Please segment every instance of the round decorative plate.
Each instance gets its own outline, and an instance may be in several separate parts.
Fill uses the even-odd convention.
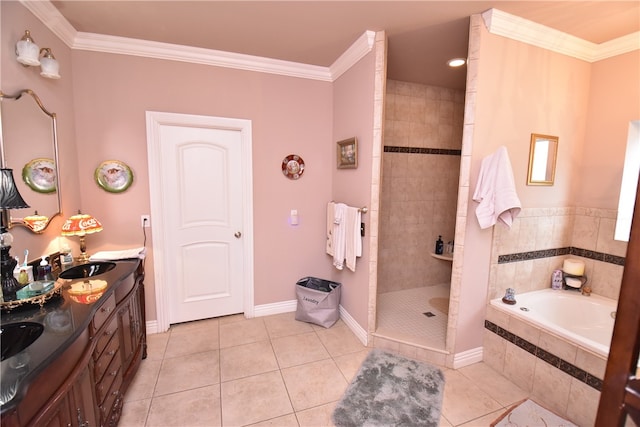
[[[304,171],[305,165],[304,161],[301,157],[297,155],[292,154],[285,157],[282,162],[282,172],[287,178],[295,180],[301,177]]]
[[[52,159],[44,158],[37,158],[29,162],[23,167],[22,176],[25,183],[33,190],[40,193],[51,193],[56,191],[56,170],[54,162]]]
[[[133,174],[129,166],[122,162],[115,160],[109,160],[101,163],[95,171],[94,177],[97,184],[106,191],[114,193],[119,193],[128,189],[133,181]]]

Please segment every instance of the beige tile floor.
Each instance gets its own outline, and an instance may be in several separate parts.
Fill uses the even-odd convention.
[[[201,426],[332,426],[331,413],[368,352],[345,324],[340,321],[330,329],[295,321],[294,312],[246,320],[242,315],[206,320],[173,326],[167,333],[148,335],[148,354],[126,395],[120,427]],[[527,397],[526,393],[484,364],[479,363],[457,370],[442,368],[446,379],[441,426],[487,426],[511,404]]]

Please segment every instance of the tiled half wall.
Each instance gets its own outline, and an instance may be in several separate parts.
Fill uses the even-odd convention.
[[[561,267],[565,258],[579,258],[585,262],[585,272],[594,293],[617,300],[619,294],[627,243],[613,240],[616,212],[611,210],[569,207],[565,208],[524,208],[511,229],[498,225],[494,230],[488,299],[500,298],[508,287],[515,288],[516,294],[550,287],[552,271]],[[483,350],[483,361],[531,394],[532,398],[578,425],[593,425],[600,396],[599,390],[606,366],[606,359],[522,320],[509,315],[487,304]]]
[[[506,289],[510,287],[516,289],[516,294],[550,287],[552,271],[561,268],[565,258],[579,258],[585,262],[585,272],[594,293],[617,300],[621,282],[627,243],[613,240],[615,225],[616,211],[612,210],[569,207],[565,208],[525,208],[516,219],[511,230],[499,224],[494,227],[488,300],[503,296]]]
[[[606,367],[606,359],[574,344],[568,342],[531,324],[488,305],[485,326],[483,352],[483,361],[529,393],[532,399],[576,424],[582,426],[594,425],[600,394],[600,390]]]

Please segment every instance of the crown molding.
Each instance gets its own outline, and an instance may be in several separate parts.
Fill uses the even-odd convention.
[[[73,48],[79,50],[118,54],[166,60],[260,72],[325,81],[331,81],[331,76],[328,68],[255,56],[201,48],[113,36],[80,32],[76,38]]]
[[[329,67],[330,72],[333,81],[339,77],[372,50],[375,40],[375,31],[366,31]]]
[[[594,62],[640,49],[640,31],[605,42],[599,45],[593,59]]]
[[[54,6],[49,0],[34,1],[30,0],[19,1],[61,40],[72,49],[110,53],[184,62],[252,71],[325,81],[334,81],[373,49],[375,38],[375,31],[366,31],[329,67],[318,66],[222,51],[120,37],[78,32]],[[589,62],[593,62],[640,49],[640,31],[600,44],[596,44],[545,26],[496,9],[490,9],[481,14],[489,32]]]
[[[49,0],[38,1],[20,0],[21,3],[71,49],[127,55],[183,62],[275,74],[330,82],[336,79],[372,50],[375,32],[367,31],[360,37],[329,67],[324,67],[230,52],[128,38],[76,31]]]
[[[75,29],[49,0],[43,1],[36,1],[20,0],[20,3],[33,14],[47,27],[64,43],[69,47],[73,48],[74,43],[77,33]]]
[[[589,62],[595,62],[599,60],[640,49],[640,32],[621,37],[601,44],[593,43],[543,25],[507,13],[496,9],[489,9],[481,14],[485,24],[490,33],[522,42]]]

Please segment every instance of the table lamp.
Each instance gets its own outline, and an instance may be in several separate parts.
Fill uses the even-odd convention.
[[[82,263],[86,263],[89,261],[89,257],[86,252],[85,236],[88,234],[96,233],[103,230],[101,223],[94,217],[87,214],[82,214],[79,210],[78,214],[72,216],[66,220],[62,227],[62,236],[80,236],[80,249],[81,253],[78,261]]]
[[[2,295],[5,300],[15,299],[15,293],[19,290],[21,286],[13,276],[13,272],[17,262],[9,253],[13,240],[13,236],[7,231],[10,224],[10,218],[9,209],[15,209],[28,208],[29,206],[23,199],[18,190],[15,183],[12,169],[2,168],[0,171],[0,209],[2,210],[0,228],[0,258]]]

